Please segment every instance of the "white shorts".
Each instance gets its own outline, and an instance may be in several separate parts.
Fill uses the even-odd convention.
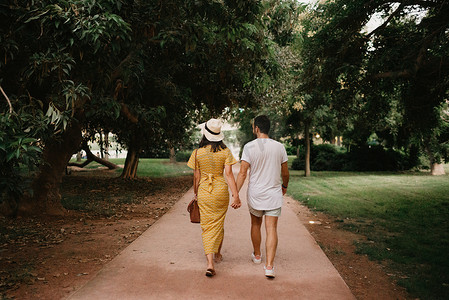
[[[248,205],[249,212],[253,215],[260,218],[261,217],[264,215],[267,216],[279,217],[281,214],[281,207],[275,209],[269,210],[257,210]]]

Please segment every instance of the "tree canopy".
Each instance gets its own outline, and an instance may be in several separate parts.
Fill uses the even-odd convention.
[[[28,200],[20,199],[19,207],[38,207],[37,211],[52,212],[62,211],[58,187],[64,169],[72,154],[78,150],[84,138],[92,137],[99,130],[116,133],[120,143],[128,148],[128,156],[122,176],[134,178],[140,152],[143,148],[163,142],[169,147],[181,142],[205,106],[212,114],[218,114],[225,108],[237,103],[251,104],[259,85],[274,71],[275,61],[271,58],[270,41],[265,34],[265,23],[261,20],[265,7],[263,1],[125,1],[115,0],[39,1],[10,1],[0,6],[1,21],[1,64],[0,83],[8,95],[14,112],[22,112],[25,106],[32,106],[35,113],[42,118],[35,118],[41,134],[33,135],[34,140],[26,139],[30,151],[41,149],[43,162],[33,184],[33,193]],[[4,138],[4,164],[12,156],[11,144],[22,137],[12,135],[11,140]],[[11,122],[9,107],[5,106],[3,121]],[[19,176],[11,168],[9,175]],[[28,160],[25,154],[21,160]],[[18,118],[26,118],[21,113]]]
[[[303,95],[296,107],[302,107],[301,111],[312,111],[311,116],[316,117],[318,112],[323,109],[333,112],[335,120],[331,123],[339,131],[345,131],[345,143],[364,144],[373,132],[377,133],[386,146],[409,149],[412,144],[432,154],[431,159],[438,163],[448,154],[441,137],[448,125],[442,118],[442,112],[447,100],[449,71],[448,64],[448,35],[449,19],[447,18],[449,6],[446,1],[408,1],[399,3],[394,1],[353,1],[339,0],[321,2],[312,7],[302,20],[303,28],[303,38],[298,49],[301,63],[298,81],[298,92]],[[368,28],[367,25],[372,18],[380,20],[375,28]]]

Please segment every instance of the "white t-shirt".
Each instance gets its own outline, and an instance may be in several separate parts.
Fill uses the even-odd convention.
[[[244,147],[241,160],[248,162],[250,166],[248,192],[248,204],[253,208],[257,210],[269,210],[276,209],[282,206],[283,201],[283,197],[281,185],[281,164],[289,160],[286,151],[282,144],[269,138],[259,138],[248,143]]]

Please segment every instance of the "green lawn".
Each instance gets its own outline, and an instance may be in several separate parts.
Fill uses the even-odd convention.
[[[188,168],[185,162],[175,163],[173,164],[169,162],[169,159],[155,159],[141,158],[139,162],[137,174],[138,177],[172,177],[193,174],[192,170]],[[108,160],[118,165],[122,165],[123,166],[125,162],[125,158],[108,159]],[[94,161],[89,164],[84,168],[95,169],[102,166]],[[122,172],[122,167],[117,170],[118,174]],[[82,159],[81,163],[84,161]],[[74,160],[71,161],[74,162]]]
[[[388,263],[392,269],[402,274],[398,281],[415,296],[425,299],[444,299],[449,293],[449,176],[430,176],[426,173],[389,173],[385,172],[371,173],[343,172],[312,172],[312,176],[308,178],[303,177],[304,171],[291,171],[290,175],[289,194],[314,209],[321,210],[338,218],[343,228],[361,233],[368,238],[368,242],[357,244],[358,252],[370,255],[371,259],[382,260]]]
[[[193,171],[187,166],[185,162],[181,162],[173,164],[169,163],[169,159],[140,159],[138,167],[137,176],[142,177],[171,177],[185,175],[193,174]]]

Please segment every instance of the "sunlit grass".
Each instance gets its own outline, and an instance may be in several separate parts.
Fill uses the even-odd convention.
[[[142,158],[144,159],[139,159],[139,163],[137,173],[137,177],[173,177],[185,175],[193,174],[192,170],[188,168],[185,162],[179,163],[170,163],[169,159],[156,159]],[[114,159],[109,159],[109,161],[120,166],[121,167],[115,171],[120,174],[125,163],[125,158],[116,158]],[[90,163],[84,168],[91,169],[96,169],[104,166],[94,161]],[[84,162],[86,160],[82,160],[80,163]],[[74,163],[74,160],[70,161]]]
[[[358,251],[367,254],[373,259],[391,261],[393,268],[407,274],[399,281],[414,294],[425,299],[438,298],[448,294],[449,272],[449,258],[447,254],[449,247],[449,176],[431,176],[427,173],[389,173],[385,172],[371,173],[345,172],[312,172],[312,177],[304,178],[304,171],[290,171],[291,179],[288,193],[312,208],[326,212],[340,219],[344,228],[355,231],[366,236],[370,242],[358,244]]]
[[[186,175],[193,174],[193,171],[187,166],[185,162],[179,163],[170,163],[169,159],[140,159],[138,168],[137,172],[137,176],[142,177],[170,177]]]

